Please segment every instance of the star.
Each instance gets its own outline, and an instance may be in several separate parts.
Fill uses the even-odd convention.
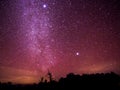
[[[44,3],[43,8],[46,8],[48,6],[45,4]]]
[[[76,52],[76,56],[79,56],[79,52]]]

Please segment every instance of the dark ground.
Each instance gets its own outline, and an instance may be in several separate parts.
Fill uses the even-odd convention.
[[[85,74],[81,76],[79,75],[74,75],[73,73],[69,73],[66,77],[67,78],[62,78],[58,81],[53,80],[52,78],[52,74],[50,72],[49,74],[50,82],[48,82],[42,78],[41,77],[41,81],[37,84],[25,85],[15,85],[10,82],[6,83],[0,83],[0,90],[120,90],[120,76],[112,72],[113,73],[99,74],[89,74],[91,75]]]

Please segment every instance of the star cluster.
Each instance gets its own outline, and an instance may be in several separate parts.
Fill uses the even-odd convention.
[[[0,81],[5,82],[11,81],[15,83],[29,83],[38,82],[39,78],[43,76],[43,77],[47,78],[46,74],[47,74],[48,70],[52,72],[54,79],[58,79],[62,76],[65,76],[66,74],[71,72],[79,74],[88,73],[86,74],[93,73],[110,72],[112,71],[120,74],[120,68],[119,70],[120,64],[120,27],[119,23],[120,23],[120,0],[0,0],[0,59]]]

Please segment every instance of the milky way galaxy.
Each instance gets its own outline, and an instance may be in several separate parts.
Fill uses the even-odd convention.
[[[42,76],[47,79],[47,72],[49,71],[53,73],[53,78],[57,80],[61,77],[66,75],[68,73],[72,72],[77,74],[90,73],[99,73],[114,72],[120,74],[120,29],[120,0],[0,0],[0,82],[6,82],[10,81],[14,83],[31,83],[38,82]]]

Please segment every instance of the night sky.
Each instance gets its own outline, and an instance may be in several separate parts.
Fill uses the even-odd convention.
[[[82,74],[84,73],[88,74],[95,73],[101,73],[114,72],[120,74],[120,0],[0,0],[0,82],[6,82],[10,81],[14,83],[29,83],[38,82],[42,76],[48,78],[47,74],[48,70],[53,73],[53,78],[57,80],[61,77],[71,72],[78,74]]]

